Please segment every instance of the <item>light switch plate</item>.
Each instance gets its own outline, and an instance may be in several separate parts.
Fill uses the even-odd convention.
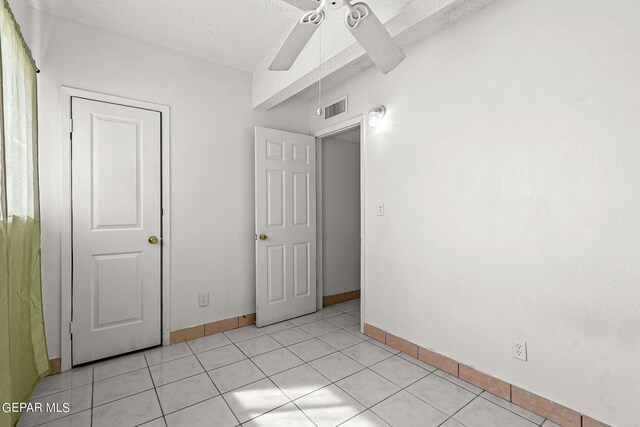
[[[384,203],[379,203],[377,207],[377,215],[380,216],[384,216],[385,214],[385,212]]]

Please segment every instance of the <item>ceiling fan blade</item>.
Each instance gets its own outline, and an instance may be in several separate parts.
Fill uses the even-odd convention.
[[[345,20],[345,24],[379,69],[385,74],[391,71],[404,60],[405,55],[377,17],[365,3],[360,2],[352,5],[348,11]]]
[[[325,12],[314,10],[307,13],[301,17],[292,29],[277,53],[269,65],[268,69],[274,71],[282,71],[289,70],[302,51],[325,18]]]

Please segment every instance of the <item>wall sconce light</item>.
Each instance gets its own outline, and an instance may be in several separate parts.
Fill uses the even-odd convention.
[[[381,122],[385,116],[386,114],[386,110],[385,106],[381,105],[371,110],[370,109],[368,116],[368,121],[370,126],[373,127],[377,127]]]

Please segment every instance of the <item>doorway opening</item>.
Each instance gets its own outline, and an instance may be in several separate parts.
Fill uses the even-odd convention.
[[[364,261],[364,219],[361,208],[364,204],[364,166],[361,160],[364,150],[365,141],[363,123],[363,115],[318,132],[314,136],[260,127],[255,127],[255,189],[256,211],[255,235],[256,249],[256,325],[260,327],[314,313],[325,306],[352,301],[349,306],[361,330],[365,306],[359,298],[365,294]],[[330,282],[325,282],[325,274]]]
[[[361,199],[361,125],[357,124],[318,138],[318,264],[319,306],[324,307],[360,298],[362,277],[361,234],[362,230]]]

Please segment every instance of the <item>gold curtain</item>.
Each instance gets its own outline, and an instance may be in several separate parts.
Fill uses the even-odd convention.
[[[0,112],[0,403],[27,401],[36,382],[49,370],[43,323],[40,263],[40,223],[38,181],[36,68],[30,52],[24,41],[6,0],[0,8],[1,107]],[[0,411],[0,426],[11,426],[17,419],[19,414]]]

